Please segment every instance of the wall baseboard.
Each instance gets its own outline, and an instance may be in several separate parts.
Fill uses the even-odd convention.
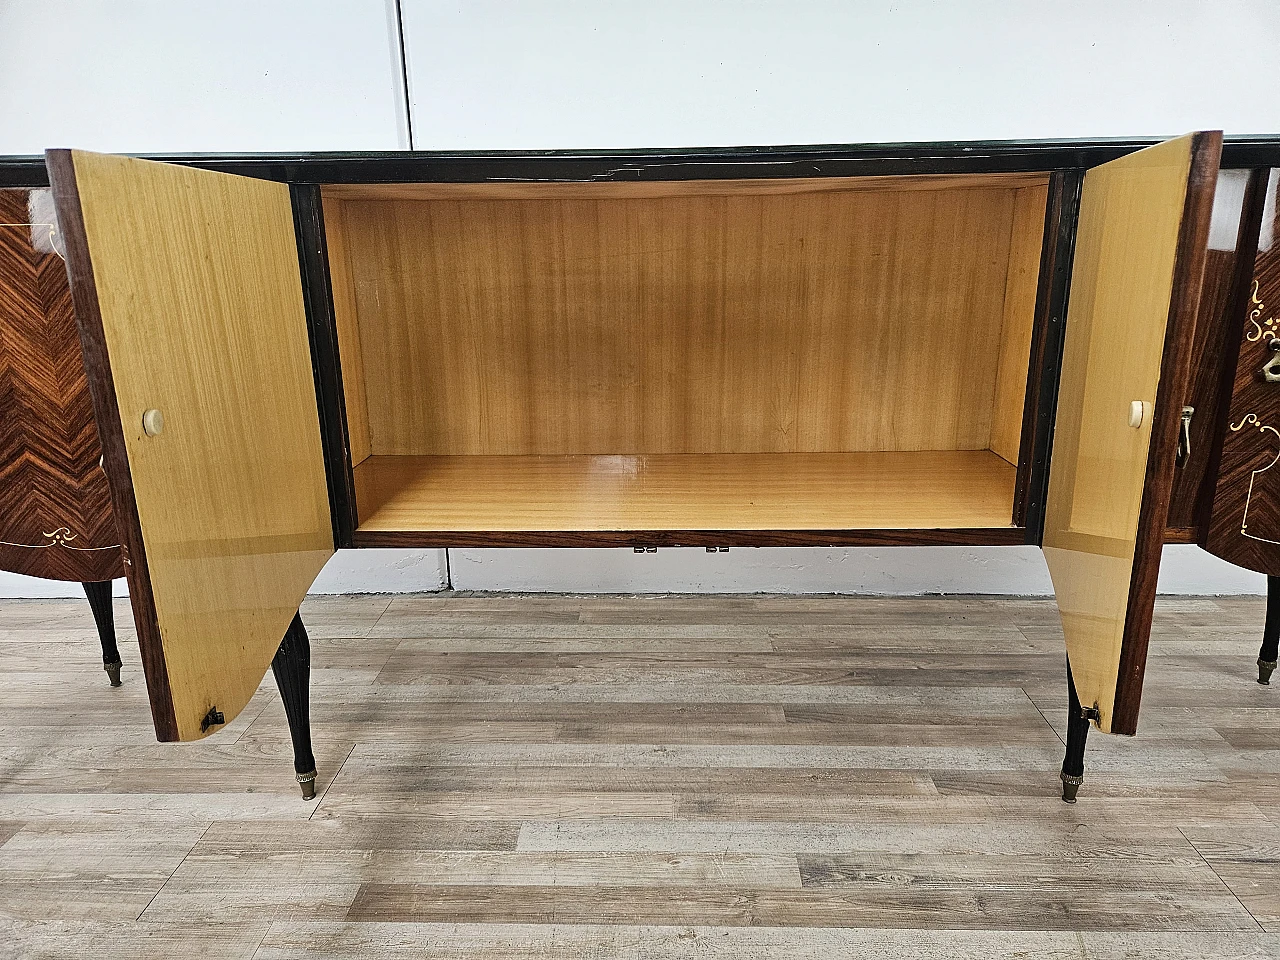
[[[835,549],[809,548],[734,549],[726,554],[711,554],[702,549],[662,549],[656,554],[638,554],[622,549],[525,549],[443,550],[375,549],[339,551],[310,588],[312,594],[431,592],[445,590],[588,593],[745,593],[900,595],[940,594],[1052,595],[1052,586],[1040,551],[1034,547],[894,547]],[[1266,577],[1223,562],[1192,545],[1165,546],[1158,592],[1178,595],[1265,594]],[[0,598],[83,597],[79,584],[0,573]],[[124,580],[116,581],[116,595],[126,595]]]

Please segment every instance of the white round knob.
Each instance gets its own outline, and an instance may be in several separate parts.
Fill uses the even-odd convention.
[[[1145,416],[1145,402],[1138,400],[1133,400],[1130,405],[1128,420],[1128,425],[1132,428],[1140,428],[1144,422]]]
[[[164,417],[161,411],[155,408],[146,410],[143,414],[142,419],[143,430],[145,434],[152,437],[160,435],[163,431],[164,427]]]

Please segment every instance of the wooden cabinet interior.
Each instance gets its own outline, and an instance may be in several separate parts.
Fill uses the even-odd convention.
[[[339,185],[324,187],[324,213],[360,532],[663,530],[1011,529],[1049,177],[1014,174],[683,182]]]

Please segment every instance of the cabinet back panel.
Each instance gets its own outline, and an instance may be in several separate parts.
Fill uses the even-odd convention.
[[[438,184],[428,199],[327,199],[327,228],[345,262],[333,265],[350,289],[334,305],[356,315],[370,449],[374,455],[749,453],[985,449],[991,445],[1002,339],[1033,321],[1034,284],[1009,283],[1012,245],[1033,243],[1015,258],[1018,263],[1039,259],[1040,231],[1017,230],[1021,182],[981,187],[968,177],[961,188],[777,192],[593,198],[444,199]],[[1043,211],[1043,189],[1022,201]]]

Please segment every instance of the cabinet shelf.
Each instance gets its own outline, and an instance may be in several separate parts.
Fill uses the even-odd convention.
[[[1011,524],[1016,468],[988,450],[849,453],[697,454],[625,456],[370,456],[354,469],[360,523],[357,536],[371,543],[377,534],[572,531],[812,531],[993,529],[1014,530]]]

